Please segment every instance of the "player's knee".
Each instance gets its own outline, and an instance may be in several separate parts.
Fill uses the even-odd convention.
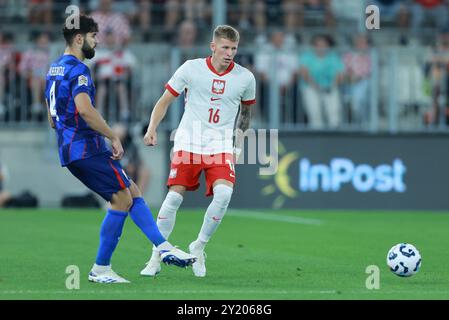
[[[174,191],[169,191],[165,199],[164,204],[170,208],[171,208],[174,210],[178,210],[183,200],[183,196],[179,193]]]
[[[128,212],[132,206],[133,200],[131,193],[128,189],[124,189],[114,194],[111,202],[113,209],[121,211]]]
[[[128,192],[124,198],[123,201],[123,206],[127,208],[126,209],[125,211],[129,211],[133,203],[133,198],[130,192]]]
[[[223,184],[218,184],[213,188],[214,196],[213,200],[218,206],[222,208],[226,208],[229,204],[232,196],[233,190],[233,188]]]
[[[132,198],[141,197],[142,197],[142,194],[138,186],[131,180],[131,183],[129,188]]]
[[[171,187],[170,185],[169,191],[172,192],[172,191],[177,193],[181,195],[182,196],[184,196],[186,189],[186,187],[181,185],[172,185]]]
[[[130,193],[123,201],[123,205],[126,209],[123,211],[129,211],[133,203],[133,199]]]

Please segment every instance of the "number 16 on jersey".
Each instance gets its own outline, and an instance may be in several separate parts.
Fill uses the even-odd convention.
[[[210,108],[209,111],[209,123],[218,123],[220,119],[219,112],[220,109],[218,109],[214,110],[214,108]]]

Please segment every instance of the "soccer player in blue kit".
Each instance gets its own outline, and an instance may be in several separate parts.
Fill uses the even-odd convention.
[[[89,281],[105,283],[124,283],[129,282],[115,273],[111,267],[111,257],[119,241],[125,221],[128,215],[154,245],[161,250],[161,259],[167,264],[185,267],[195,262],[196,257],[174,247],[160,233],[149,209],[144,200],[140,191],[135,183],[127,177],[119,162],[124,152],[120,139],[116,137],[107,123],[94,107],[95,88],[88,67],[82,62],[85,58],[90,59],[94,57],[97,42],[95,37],[98,31],[98,25],[91,17],[80,15],[75,17],[79,22],[79,27],[64,25],[63,33],[67,46],[64,54],[50,66],[46,79],[45,95],[48,114],[48,121],[57,134],[60,161],[62,166],[67,168],[71,173],[89,188],[111,203],[101,226],[100,235],[100,242],[95,263],[88,276]],[[107,146],[105,138],[110,139],[111,147]]]

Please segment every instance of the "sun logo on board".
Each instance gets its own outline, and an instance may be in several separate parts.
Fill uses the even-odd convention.
[[[291,186],[291,176],[289,172],[293,165],[299,158],[299,152],[287,152],[284,146],[279,142],[277,152],[280,158],[276,174],[272,175],[259,175],[259,178],[263,180],[271,180],[271,183],[261,189],[261,195],[266,197],[274,195],[275,197],[271,208],[276,209],[282,208],[288,198],[292,199],[298,197],[299,191]]]

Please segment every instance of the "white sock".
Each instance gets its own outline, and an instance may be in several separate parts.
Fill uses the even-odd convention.
[[[150,260],[159,259],[160,259],[160,251],[155,247],[153,247],[152,255],[150,259]]]
[[[214,194],[213,199],[211,203],[208,207],[205,214],[203,222],[198,238],[197,244],[203,242],[203,250],[205,245],[211,237],[215,232],[224,216],[232,196],[233,188],[222,184],[217,184],[213,189]]]
[[[174,227],[176,218],[176,214],[183,200],[183,196],[178,193],[173,191],[169,191],[162,205],[158,214],[157,221],[157,225],[159,230],[166,240],[170,235]],[[153,246],[153,250],[158,250],[162,244],[157,247]]]
[[[95,273],[103,273],[107,271],[111,270],[111,265],[108,265],[106,266],[94,264],[92,268],[92,271]]]
[[[172,244],[167,241],[166,241],[162,243],[157,246],[153,251],[170,250],[174,247]]]
[[[164,201],[158,214],[157,221],[157,225],[162,235],[167,239],[170,235],[174,227],[176,218],[176,214],[183,200],[183,196],[175,191],[169,191]]]
[[[195,250],[197,250],[204,251],[205,245],[206,247],[207,242],[204,242],[199,239],[198,239],[194,241],[192,245]]]

